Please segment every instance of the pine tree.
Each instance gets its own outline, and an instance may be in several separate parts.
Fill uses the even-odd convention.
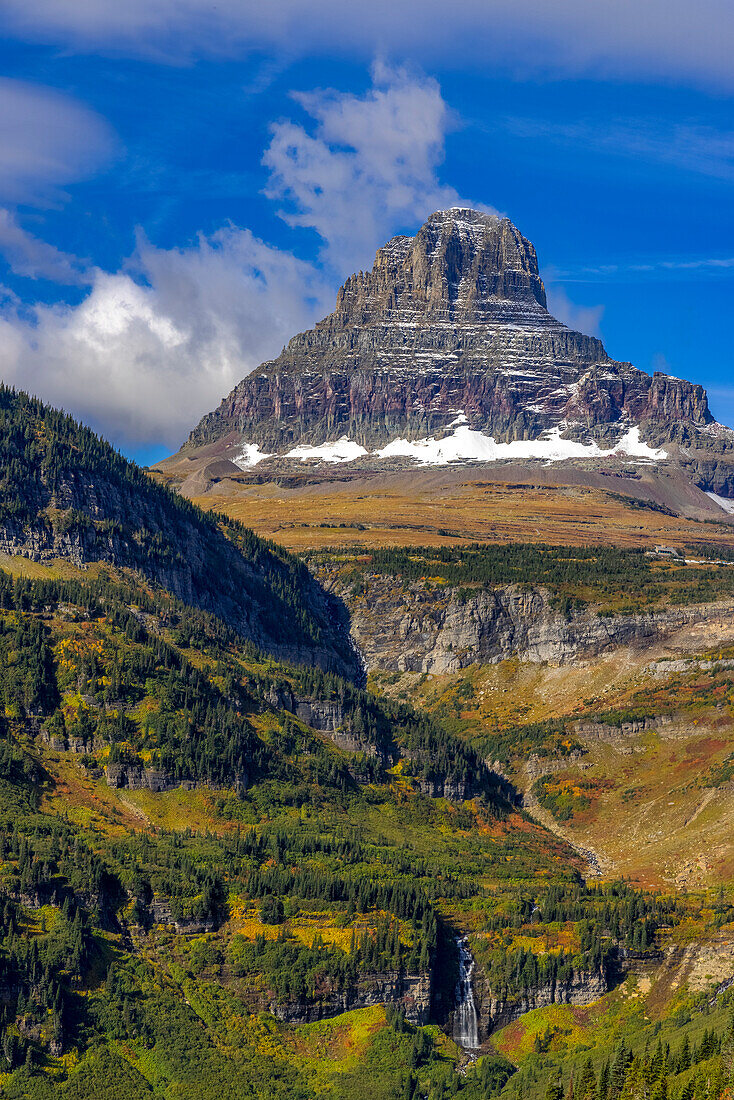
[[[596,1093],[597,1089],[597,1082],[592,1062],[590,1058],[588,1058],[583,1068],[577,1087],[577,1097],[581,1100],[592,1100]]]
[[[564,1100],[564,1091],[562,1081],[560,1074],[560,1070],[557,1070],[555,1076],[551,1077],[548,1082],[545,1093],[545,1100]]]

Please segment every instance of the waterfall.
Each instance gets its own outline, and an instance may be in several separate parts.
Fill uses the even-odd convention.
[[[459,978],[456,988],[456,1009],[454,1021],[454,1038],[459,1045],[467,1050],[476,1050],[480,1047],[478,1032],[478,1017],[473,995],[472,978],[475,963],[468,946],[467,937],[457,937],[456,941],[459,957]]]

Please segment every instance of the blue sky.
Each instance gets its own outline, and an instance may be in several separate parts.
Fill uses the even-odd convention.
[[[413,232],[433,209],[463,201],[505,212],[536,245],[553,310],[567,323],[601,335],[611,356],[704,383],[717,418],[734,425],[734,396],[730,324],[734,271],[732,72],[734,17],[724,0],[703,0],[694,12],[677,0],[649,0],[641,14],[624,0],[527,0],[522,9],[506,0],[467,0],[460,12],[435,0],[379,0],[366,12],[327,0],[217,3],[130,0],[117,11],[105,0],[5,0],[0,87],[0,375],[83,417],[133,456],[147,461],[175,449],[192,425],[241,377],[332,306],[335,290],[351,269],[369,266],[376,247],[395,232]]]

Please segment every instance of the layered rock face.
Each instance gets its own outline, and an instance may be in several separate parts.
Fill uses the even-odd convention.
[[[626,363],[611,361],[599,340],[570,330],[549,314],[534,247],[508,219],[463,208],[434,213],[414,237],[397,236],[378,251],[372,271],[352,275],[338,293],[335,311],[309,331],[294,337],[276,360],[264,364],[245,379],[193,430],[186,448],[193,449],[225,437],[281,456],[296,445],[319,445],[345,436],[370,452],[398,438],[420,439],[450,431],[459,415],[467,429],[479,430],[503,442],[533,439],[555,427],[570,437],[616,442],[626,426],[640,425],[645,438],[685,442],[712,423],[704,388],[658,373],[651,376]]]
[[[468,592],[446,587],[434,588],[419,581],[405,585],[399,576],[377,575],[368,578],[358,596],[339,583],[338,576],[322,565],[317,576],[326,589],[333,589],[349,609],[352,639],[368,671],[454,673],[475,663],[490,664],[515,656],[532,663],[566,664],[597,656],[623,646],[645,649],[685,628],[705,622],[728,636],[734,628],[734,602],[728,600],[713,604],[675,606],[646,613],[600,616],[590,608],[564,615],[554,607],[549,592],[540,587],[505,586]]]
[[[318,1000],[279,1003],[275,1001],[267,1005],[268,1010],[280,1020],[287,1023],[299,1025],[333,1017],[349,1011],[381,1004],[388,1004],[403,1010],[408,1021],[417,1026],[425,1024],[429,1021],[432,992],[432,971],[413,975],[395,972],[362,975],[355,984],[339,992],[323,989]]]
[[[489,989],[480,979],[478,983],[478,1001],[480,1033],[483,1037],[517,1019],[525,1013],[554,1004],[584,1005],[593,1003],[610,990],[610,980],[606,973],[601,971],[574,971],[572,977],[563,981],[553,981],[515,995],[509,995]]]

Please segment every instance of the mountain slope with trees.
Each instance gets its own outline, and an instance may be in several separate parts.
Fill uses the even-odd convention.
[[[358,672],[344,629],[344,614],[338,603],[323,594],[304,566],[274,544],[266,542],[236,522],[207,515],[151,479],[99,437],[69,417],[24,394],[2,387],[0,391],[0,549],[9,555],[21,554],[39,562],[62,558],[79,565],[100,561],[134,570],[188,604],[216,614],[246,639],[295,662],[313,664],[353,676]]]

